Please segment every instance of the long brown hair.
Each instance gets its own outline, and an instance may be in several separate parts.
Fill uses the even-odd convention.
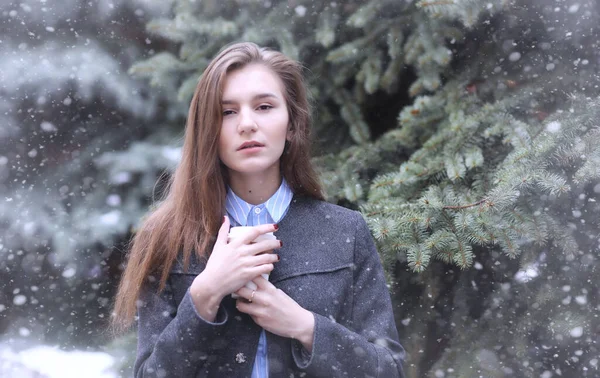
[[[311,117],[307,93],[302,74],[302,65],[279,52],[260,47],[253,43],[237,43],[227,47],[214,58],[200,78],[191,101],[187,120],[181,161],[170,179],[166,194],[155,210],[148,215],[131,241],[127,265],[121,279],[116,297],[112,321],[112,331],[122,331],[132,324],[136,311],[136,303],[146,279],[153,274],[160,275],[159,291],[163,291],[171,268],[180,252],[186,267],[193,251],[199,259],[206,259],[210,254],[224,214],[227,183],[226,169],[218,157],[218,142],[222,120],[221,105],[222,90],[227,73],[253,63],[263,64],[277,74],[284,84],[284,94],[290,121],[291,134],[280,160],[282,174],[295,194],[324,200],[322,190],[317,174],[310,161],[310,133]]]

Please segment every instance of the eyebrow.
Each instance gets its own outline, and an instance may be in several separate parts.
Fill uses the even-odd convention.
[[[272,93],[261,93],[256,95],[251,99],[254,101],[259,99],[270,98],[279,99],[279,97]],[[236,104],[238,102],[231,100],[223,100],[222,99],[221,104],[226,105],[232,104]]]

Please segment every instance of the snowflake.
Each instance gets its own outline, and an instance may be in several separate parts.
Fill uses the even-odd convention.
[[[246,356],[242,353],[241,352],[236,355],[236,362],[241,363],[247,362],[246,361]]]

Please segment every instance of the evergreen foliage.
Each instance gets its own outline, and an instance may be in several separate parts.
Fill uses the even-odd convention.
[[[530,89],[526,88],[507,100],[493,104],[482,104],[473,94],[457,98],[463,104],[447,103],[445,109],[458,109],[445,115],[435,131],[418,151],[396,169],[377,176],[370,187],[368,200],[362,207],[377,234],[385,234],[385,238],[379,238],[382,252],[396,256],[398,251],[406,252],[409,265],[416,271],[423,271],[432,257],[457,264],[463,269],[472,265],[474,245],[487,246],[497,245],[506,255],[513,258],[531,243],[544,245],[553,234],[552,242],[559,243],[564,252],[574,254],[579,250],[562,214],[551,208],[545,210],[547,197],[569,196],[571,185],[583,186],[598,182],[598,168],[593,172],[591,166],[598,163],[599,147],[598,108],[600,98],[589,99],[574,97],[568,110],[558,112],[543,123],[535,122],[529,125],[511,115],[523,101]],[[501,160],[484,151],[496,153],[503,150],[511,151]],[[412,133],[411,125],[407,124],[402,127],[403,134]],[[381,223],[394,225],[385,231],[377,229]],[[383,223],[378,218],[388,218]]]
[[[37,343],[58,344],[68,349],[83,345],[87,348],[99,347],[106,339],[105,324],[110,314],[111,300],[122,257],[118,249],[125,244],[131,228],[147,210],[150,195],[162,167],[172,166],[174,160],[164,141],[172,137],[161,134],[158,125],[168,124],[171,111],[163,107],[173,97],[149,88],[149,84],[128,74],[127,68],[158,46],[146,37],[144,26],[147,21],[168,11],[170,5],[132,0],[100,1],[67,0],[58,2],[8,2],[2,6],[0,80],[3,84],[0,99],[0,246],[0,331],[3,348],[0,358],[0,376],[21,376],[26,373],[6,372],[4,348],[14,347],[17,351]],[[109,154],[135,145],[138,139],[143,146],[153,146],[149,154],[142,156],[140,148],[132,148],[127,156],[129,166],[117,161],[119,153]],[[147,156],[152,164],[131,166]],[[114,162],[113,169],[122,168],[119,173],[108,171],[109,161]],[[162,159],[156,148],[169,152]]]
[[[116,257],[105,250],[130,234],[162,187],[156,183],[178,160],[178,141],[192,92],[207,63],[225,44],[243,40],[277,48],[306,64],[309,87],[314,98],[317,163],[330,201],[362,210],[375,238],[393,290],[401,339],[408,352],[406,369],[409,376],[539,376],[556,370],[565,376],[594,376],[598,371],[596,335],[599,328],[597,281],[599,243],[600,185],[600,9],[596,2],[446,0],[407,2],[388,0],[322,2],[303,0],[244,1],[172,0],[172,14],[158,13],[145,27],[150,36],[135,38],[151,47],[143,61],[136,45],[122,59],[132,76],[144,79],[155,88],[148,95],[142,82],[126,77],[108,56],[117,47],[111,36],[95,42],[93,29],[78,32],[92,43],[75,38],[68,48],[48,42],[48,70],[25,70],[35,62],[40,47],[9,40],[5,46],[22,50],[18,65],[2,64],[2,72],[13,78],[26,71],[26,78],[4,87],[11,95],[0,101],[6,126],[0,129],[4,150],[0,159],[1,186],[8,192],[0,206],[3,229],[0,268],[14,278],[21,268],[42,290],[30,298],[53,297],[55,288],[72,293],[78,284],[86,288],[72,305],[62,296],[54,303],[41,300],[45,307],[82,315],[86,322],[98,321],[89,303],[107,309],[106,288],[96,292],[97,266]],[[69,334],[85,334],[72,320],[67,327]],[[9,284],[0,295],[11,299],[16,289]],[[38,34],[45,28],[37,24],[26,29]],[[39,315],[36,328],[48,321],[47,315]],[[68,21],[54,20],[53,28]],[[6,313],[20,313],[11,305]],[[93,118],[85,107],[95,107]],[[80,66],[76,76],[69,67]],[[46,269],[50,277],[38,277]]]

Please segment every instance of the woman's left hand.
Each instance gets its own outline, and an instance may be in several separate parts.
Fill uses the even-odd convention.
[[[252,281],[257,285],[257,289],[253,290],[243,287],[236,292],[240,297],[237,301],[236,306],[239,311],[250,315],[257,325],[274,334],[281,336],[298,340],[308,352],[312,352],[312,345],[314,330],[314,317],[312,313],[302,307],[284,292],[276,287],[260,275]]]

